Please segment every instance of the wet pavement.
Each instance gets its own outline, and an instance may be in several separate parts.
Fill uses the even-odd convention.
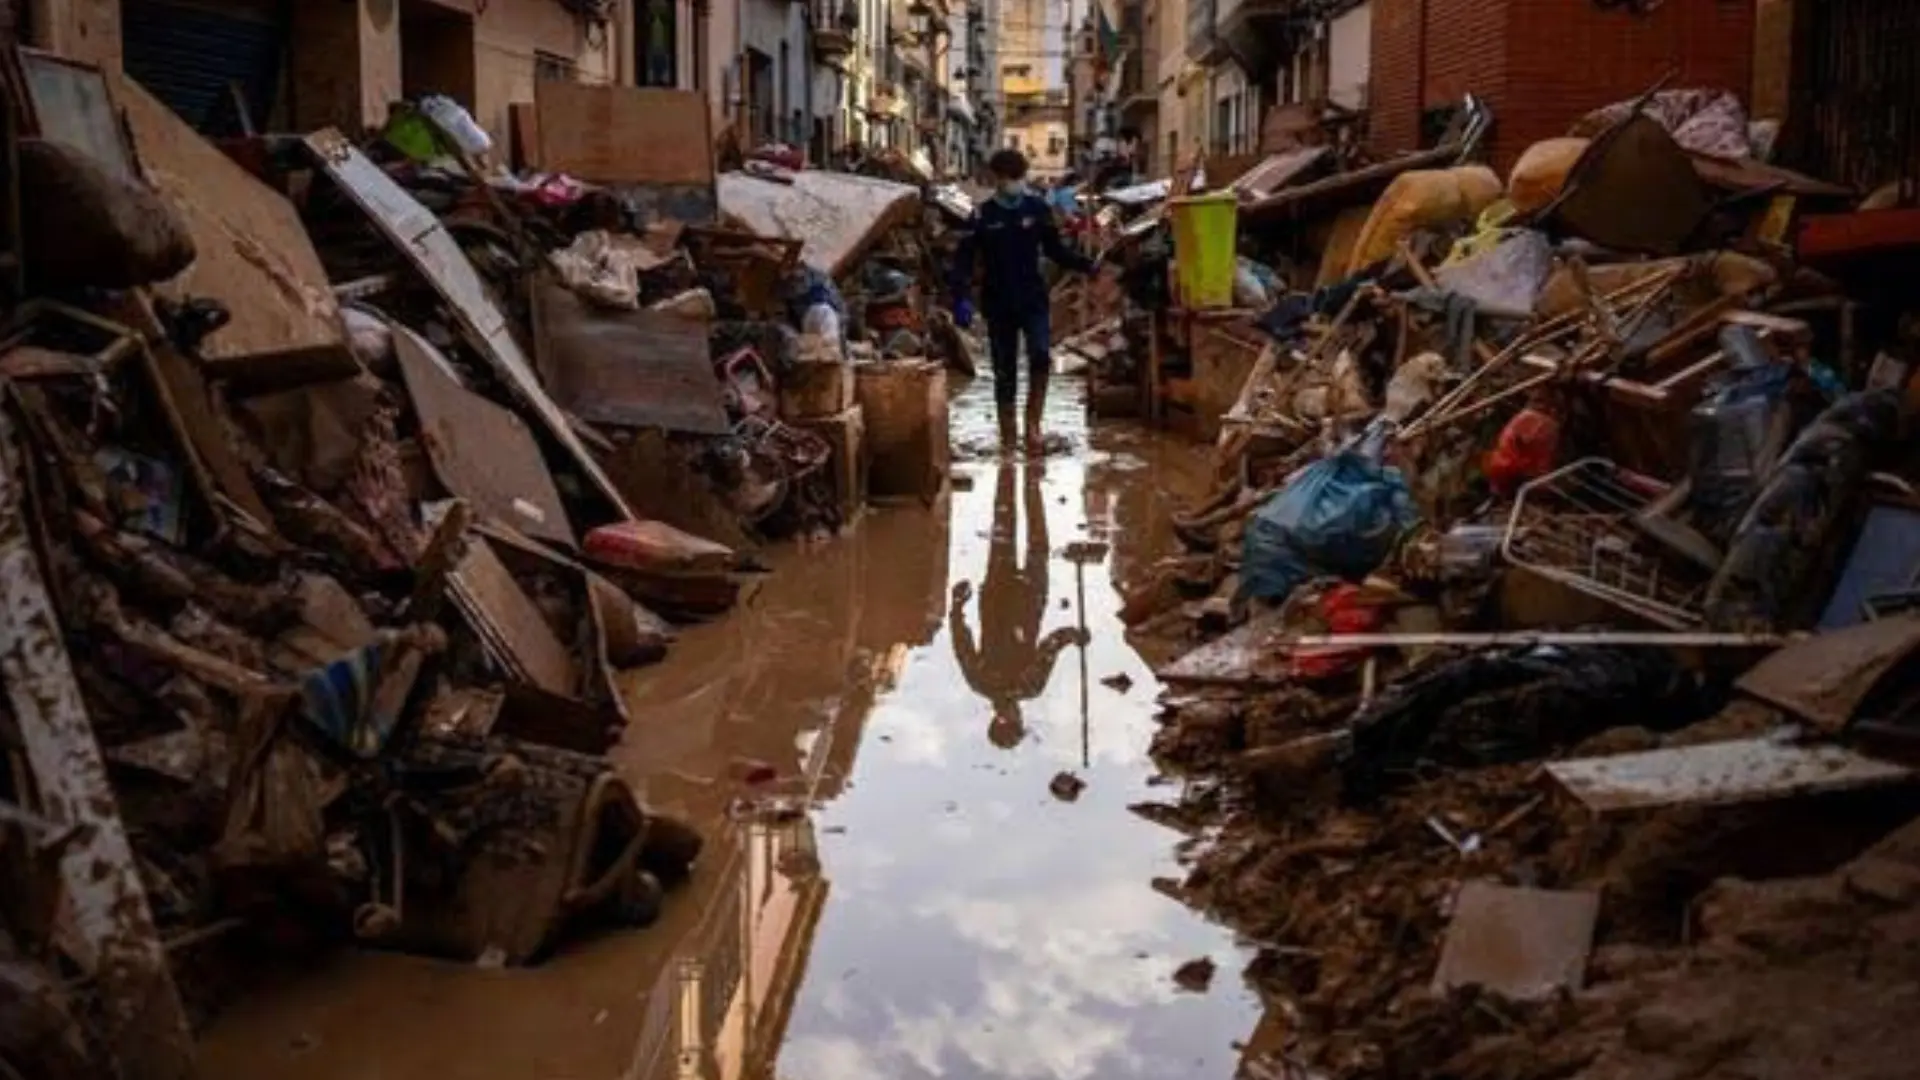
[[[1038,466],[986,458],[956,464],[957,490],[935,507],[875,511],[848,539],[773,555],[774,573],[739,612],[685,634],[667,662],[633,677],[637,721],[620,759],[653,803],[700,823],[710,838],[694,880],[674,893],[660,925],[575,946],[536,970],[489,971],[379,954],[351,954],[225,1012],[204,1041],[203,1074],[213,1080],[555,1080],[689,1078],[812,1080],[1109,1080],[1230,1077],[1260,1010],[1236,977],[1245,957],[1226,934],[1151,888],[1152,878],[1174,874],[1177,834],[1136,817],[1129,804],[1173,798],[1145,758],[1157,689],[1145,663],[1123,639],[1115,579],[1133,577],[1168,545],[1164,499],[1188,486],[1203,456],[1192,446],[1115,427],[1089,432],[1073,386],[1057,391],[1050,422],[1075,448]],[[955,403],[954,440],[963,449],[992,441],[985,386],[973,386]],[[1172,980],[1179,965],[1205,955],[1221,970],[1206,994],[1184,992]],[[790,820],[752,811],[783,801],[814,808]],[[1086,784],[1070,802],[1050,790],[1064,771]],[[774,782],[749,786],[770,765]]]

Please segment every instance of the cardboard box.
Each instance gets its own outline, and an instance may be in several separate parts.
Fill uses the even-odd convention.
[[[857,369],[857,394],[864,414],[871,467],[869,476],[870,494],[876,498],[907,497],[930,501],[944,489],[949,471],[948,405],[946,371],[940,363],[921,360],[901,360],[864,365]]]

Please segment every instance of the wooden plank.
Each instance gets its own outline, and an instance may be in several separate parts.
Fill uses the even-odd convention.
[[[1767,801],[1821,793],[1884,786],[1911,781],[1914,772],[1901,765],[1865,756],[1836,744],[1796,744],[1774,735],[1671,749],[1550,763],[1545,770],[1558,784],[1592,812],[1606,814],[1653,810],[1667,807],[1729,805]]]
[[[114,97],[124,107],[138,156],[153,184],[182,216],[196,244],[196,261],[178,278],[154,288],[155,295],[180,303],[192,297],[216,299],[227,307],[231,321],[200,344],[199,354],[210,378],[231,380],[245,389],[282,388],[350,376],[359,369],[347,346],[338,308],[318,255],[292,204],[254,178],[133,81],[115,77]]]
[[[698,92],[543,80],[536,85],[534,124],[539,142],[541,168],[594,182],[608,184],[713,184],[716,176],[709,108],[706,97]]]

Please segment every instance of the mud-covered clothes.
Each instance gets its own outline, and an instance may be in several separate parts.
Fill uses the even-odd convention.
[[[1050,369],[1050,290],[1041,266],[1042,255],[1064,268],[1091,274],[1095,262],[1066,245],[1056,227],[1052,210],[1042,196],[1028,191],[1012,198],[997,195],[981,205],[962,234],[954,260],[951,287],[956,302],[970,295],[976,266],[981,270],[980,312],[986,320],[998,401],[1011,405],[1015,391],[1021,341],[1025,341],[1032,390],[1043,387]]]

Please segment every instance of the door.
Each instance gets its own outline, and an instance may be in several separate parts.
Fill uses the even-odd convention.
[[[275,104],[287,34],[287,8],[275,0],[250,0],[216,5],[188,0],[124,0],[121,14],[125,72],[201,132],[220,137],[268,128]]]

